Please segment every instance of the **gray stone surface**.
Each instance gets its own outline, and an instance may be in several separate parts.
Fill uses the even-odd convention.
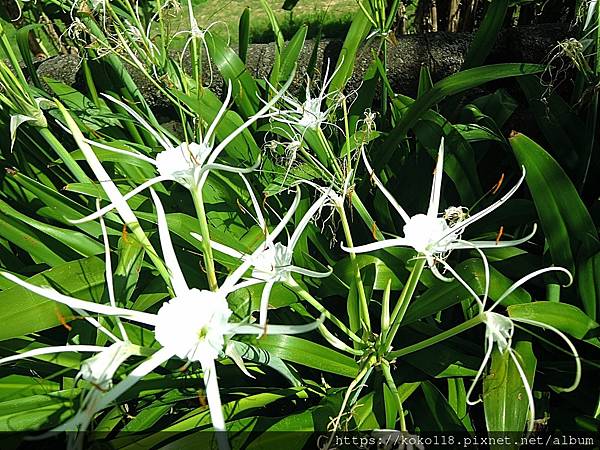
[[[388,78],[395,91],[413,96],[417,87],[420,68],[423,64],[429,68],[434,82],[459,70],[473,37],[473,33],[453,33],[440,32],[427,34],[400,36],[388,45]],[[567,37],[567,29],[561,25],[545,25],[533,27],[508,29],[501,33],[486,63],[509,62],[524,62],[543,63],[550,50],[561,40]],[[38,72],[41,77],[48,77],[62,81],[70,85],[77,84],[79,64],[76,56],[68,55],[48,59],[39,64]],[[247,68],[256,78],[267,78],[272,67],[274,58],[274,44],[253,44],[248,48]],[[372,52],[377,44],[373,41],[364,45],[357,55],[354,73],[346,88],[350,91],[358,88],[372,59]],[[322,76],[329,60],[334,65],[344,41],[338,40],[324,40],[319,43],[317,51],[317,67]],[[165,102],[157,94],[155,87],[135,69],[131,69],[132,76],[152,106],[160,106]],[[315,42],[308,40],[299,58],[299,64],[292,90],[298,90],[304,83],[306,71]],[[217,93],[221,93],[223,82],[216,70],[211,88]]]

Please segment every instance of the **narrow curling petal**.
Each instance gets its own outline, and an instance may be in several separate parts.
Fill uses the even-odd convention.
[[[272,282],[267,282],[264,286],[262,291],[260,304],[259,315],[259,324],[260,328],[264,331],[266,327],[267,323],[268,304],[270,296],[274,283]],[[262,332],[261,334],[258,336],[262,336]]]
[[[211,240],[210,242],[211,248],[227,255],[232,257],[241,259],[244,255],[244,254],[226,245]],[[202,243],[203,239],[202,236],[194,232],[191,232],[190,235],[198,240]]]
[[[576,348],[570,339],[566,335],[556,328],[545,323],[529,319],[510,317],[514,321],[533,325],[553,331],[556,334],[567,344],[571,351],[571,355],[575,358],[576,370],[574,381],[571,386],[565,388],[561,387],[554,387],[555,390],[559,392],[572,392],[578,387],[581,379],[581,360]]]
[[[150,192],[157,211],[157,218],[159,234],[163,256],[165,260],[165,264],[171,277],[171,283],[176,295],[185,295],[189,290],[188,286],[186,282],[178,262],[171,240],[165,213],[161,202],[158,196],[152,188],[150,188]]]
[[[476,241],[478,240],[463,241],[459,240],[451,243],[447,246],[448,250],[463,249],[470,249],[475,248],[479,249],[496,248],[500,248],[511,247],[519,245],[529,241],[535,234],[537,230],[537,224],[534,224],[532,232],[526,236],[520,239],[513,240],[497,241]]]
[[[528,427],[528,431],[533,431],[535,423],[535,405],[532,390],[527,379],[527,377],[513,349],[509,348],[509,354],[513,361],[516,367],[524,387],[528,400],[529,410]]]
[[[473,215],[449,228],[448,232],[442,238],[446,237],[453,233],[459,233],[472,223],[487,215],[499,207],[507,201],[518,189],[524,180],[526,175],[526,171],[524,166],[522,166],[522,175],[518,182],[507,193],[494,203],[481,211]]]
[[[394,208],[400,215],[406,224],[410,221],[410,216],[406,212],[400,205],[386,188],[376,175],[369,162],[366,156],[364,146],[361,151],[362,158],[368,173],[371,179],[372,180]]]
[[[431,217],[437,217],[439,209],[442,179],[443,177],[444,149],[444,137],[442,136],[439,147],[437,161],[436,166],[434,170],[432,188],[430,196],[430,200],[427,215]]]
[[[138,311],[115,307],[77,299],[61,294],[53,289],[34,285],[23,280],[7,272],[0,272],[1,275],[19,285],[37,294],[75,309],[80,309],[91,312],[113,316],[119,316],[143,323],[151,325],[155,323],[155,315]]]
[[[207,399],[209,406],[210,414],[213,427],[217,433],[217,440],[220,450],[229,450],[229,445],[226,434],[226,427],[219,390],[215,364],[214,360],[210,359],[201,362],[206,390]]]
[[[368,244],[350,247],[348,247],[342,244],[340,246],[341,249],[347,252],[358,253],[365,253],[382,249],[391,247],[408,245],[410,244],[406,239],[402,238],[395,238],[393,239],[388,239]]]
[[[101,95],[120,106],[124,109],[142,125],[146,131],[153,135],[158,142],[162,145],[165,150],[169,149],[173,146],[162,133],[160,133],[153,127],[139,114],[135,110],[125,103],[115,98],[108,94],[102,93]]]
[[[161,182],[166,181],[173,181],[173,178],[170,176],[157,176],[143,183],[128,193],[122,196],[123,201],[127,201],[140,193],[147,188]],[[91,214],[80,219],[67,219],[70,223],[77,224],[88,222],[95,220],[109,212],[117,207],[117,203],[113,202],[106,206],[97,210],[95,213]]]
[[[560,267],[545,267],[547,268],[540,269],[533,272],[520,279],[516,282],[500,296],[496,302],[488,309],[491,311],[507,297],[518,288],[525,283],[533,278],[537,277],[539,275],[550,272],[561,272],[566,274],[569,278],[569,282],[566,286],[570,285],[573,280],[571,273],[567,269]]]
[[[48,354],[68,352],[74,352],[78,353],[83,352],[102,352],[106,347],[91,345],[65,345],[63,346],[55,346],[35,349],[27,351],[23,353],[7,357],[0,359],[0,365],[19,360]]]
[[[129,225],[138,223],[137,219],[131,209],[95,154],[90,145],[85,142],[83,135],[68,111],[59,102],[57,105],[61,111],[79,147],[83,153],[91,169],[111,201],[115,206],[125,224]]]

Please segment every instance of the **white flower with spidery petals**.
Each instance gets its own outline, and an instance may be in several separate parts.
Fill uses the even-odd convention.
[[[111,146],[83,138],[86,144],[116,153],[123,154],[148,162],[156,167],[159,175],[145,182],[125,195],[119,197],[119,201],[127,201],[152,185],[166,181],[175,181],[189,189],[200,192],[211,170],[216,170],[239,174],[248,173],[256,170],[259,160],[254,166],[247,168],[239,168],[217,163],[217,159],[224,149],[240,134],[259,119],[273,115],[268,112],[271,108],[284,94],[293,80],[293,74],[277,94],[262,108],[239,127],[215,146],[215,140],[216,128],[227,111],[228,106],[231,100],[232,90],[231,82],[228,83],[226,98],[221,108],[199,143],[181,143],[174,145],[169,137],[162,131],[152,126],[139,114],[135,110],[125,103],[108,95],[104,95],[123,108],[145,128],[157,141],[164,148],[154,159],[141,154],[115,148]],[[76,220],[71,220],[72,223],[81,223],[94,220],[115,208],[117,204],[111,197],[111,203],[95,213]]]
[[[74,417],[58,427],[54,428],[51,432],[68,432],[68,449],[78,449],[82,448],[85,432],[89,426],[98,410],[97,405],[106,391],[112,388],[112,381],[118,368],[131,356],[140,354],[140,347],[131,343],[120,318],[116,316],[116,323],[121,335],[122,339],[118,337],[106,328],[96,319],[88,315],[84,309],[73,307],[74,311],[105,335],[113,343],[107,347],[84,345],[70,345],[50,347],[46,347],[29,351],[22,354],[0,359],[0,365],[12,361],[52,353],[75,352],[95,352],[95,355],[83,361],[76,379],[80,378],[90,383],[93,387],[83,397],[79,411]],[[116,304],[112,276],[112,268],[107,230],[104,222],[101,217],[100,222],[105,250],[105,263],[107,287],[110,305],[116,308]]]
[[[211,241],[211,247],[215,250],[243,261],[241,265],[230,276],[230,280],[236,280],[243,276],[245,272],[252,268],[251,276],[239,285],[245,287],[265,282],[261,297],[259,316],[259,326],[266,330],[268,304],[271,292],[275,282],[288,283],[292,281],[292,274],[297,273],[308,277],[321,278],[329,276],[333,271],[318,272],[293,265],[292,259],[294,249],[298,242],[301,235],[314,216],[326,203],[330,197],[328,191],[320,196],[307,211],[288,240],[287,245],[274,241],[284,230],[287,224],[293,216],[300,202],[300,188],[296,186],[296,196],[291,206],[280,222],[272,231],[268,232],[267,224],[262,214],[255,195],[246,179],[241,176],[248,190],[257,218],[257,222],[265,234],[265,240],[251,254],[246,254],[220,243]],[[226,280],[221,289],[229,290],[234,286]],[[203,237],[196,233],[191,234],[201,242]]]
[[[478,249],[508,247],[518,245],[528,241],[535,234],[537,227],[535,223],[531,233],[523,238],[515,240],[497,241],[463,241],[461,236],[467,226],[487,215],[506,202],[516,191],[522,183],[525,177],[525,168],[523,167],[522,176],[514,187],[493,204],[468,217],[464,214],[456,214],[463,211],[463,207],[451,207],[441,216],[439,209],[440,205],[441,183],[443,174],[444,140],[442,136],[439,149],[437,161],[434,173],[429,205],[426,215],[421,213],[409,216],[406,212],[394,198],[375,174],[362,148],[362,158],[371,179],[398,213],[405,224],[403,228],[404,236],[380,241],[350,248],[342,245],[342,249],[348,252],[361,253],[397,246],[404,246],[411,247],[426,258],[428,265],[436,277],[445,281],[451,281],[436,269],[436,261],[443,261],[452,250],[477,248]],[[448,220],[450,212],[453,218],[458,216],[458,220]]]
[[[227,304],[226,296],[240,288],[246,282],[238,283],[245,270],[238,270],[228,277],[217,292],[189,288],[184,278],[172,244],[163,207],[157,195],[151,189],[151,194],[156,206],[159,235],[165,264],[170,274],[174,297],[162,305],[157,314],[154,314],[81,300],[61,294],[52,288],[33,285],[7,272],[0,272],[2,276],[37,294],[70,307],[84,316],[86,312],[126,319],[153,327],[156,339],[162,347],[138,366],[122,381],[105,392],[96,389],[93,399],[73,419],[57,429],[63,431],[74,424],[88,424],[96,413],[110,405],[142,378],[172,357],[177,356],[192,361],[199,361],[202,367],[213,428],[218,432],[217,441],[221,450],[229,449],[224,419],[216,374],[215,360],[222,352],[225,339],[237,334],[262,335],[266,330],[254,324],[228,322],[231,312]],[[270,325],[267,334],[293,334],[304,333],[318,328],[322,324],[321,320],[304,325]],[[98,381],[103,382],[108,377],[113,378],[107,371],[116,367],[108,357],[92,361],[85,370],[85,374],[95,374]],[[95,347],[89,348],[79,348],[74,351],[116,351],[116,348]],[[100,366],[99,360],[110,361],[105,372],[97,370]],[[230,356],[236,362],[242,360],[237,353]],[[225,351],[234,352],[228,345]]]
[[[486,327],[485,336],[485,354],[480,367],[471,385],[466,394],[466,403],[473,406],[482,400],[471,401],[471,397],[478,381],[483,374],[494,348],[502,354],[508,353],[515,366],[523,384],[528,400],[529,414],[528,431],[533,431],[535,420],[535,404],[532,390],[518,356],[512,346],[512,340],[516,324],[521,323],[535,326],[552,331],[566,343],[570,350],[570,354],[575,358],[576,370],[575,379],[570,387],[554,389],[561,392],[571,392],[578,387],[581,376],[581,360],[575,347],[569,338],[561,331],[549,324],[530,319],[511,317],[505,316],[493,310],[512,293],[522,285],[533,278],[548,272],[561,272],[569,276],[569,281],[567,286],[571,284],[573,279],[569,271],[561,267],[549,267],[537,270],[518,280],[503,293],[498,298],[487,310],[486,305],[488,298],[490,279],[490,274],[487,259],[480,249],[475,249],[480,253],[484,266],[485,286],[482,300],[455,270],[444,261],[440,261],[445,267],[467,290],[475,300],[478,308],[478,313]]]
[[[335,100],[331,106],[323,105],[329,100],[334,100],[339,96],[338,92],[326,93],[333,79],[341,66],[340,63],[329,78],[330,64],[328,60],[322,86],[315,98],[311,93],[311,79],[307,76],[307,80],[305,94],[305,100],[302,102],[290,95],[283,95],[282,102],[286,105],[282,108],[272,107],[275,112],[274,119],[279,122],[288,124],[296,128],[302,133],[307,130],[317,130],[327,123],[332,112],[339,106]]]

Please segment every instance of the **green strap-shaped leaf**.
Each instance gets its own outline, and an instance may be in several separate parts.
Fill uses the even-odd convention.
[[[255,81],[238,55],[228,46],[226,42],[213,34],[207,33],[205,37],[206,43],[211,57],[215,63],[225,80],[231,81],[233,88],[234,100],[242,112],[246,117],[250,117],[257,111],[258,103],[258,89]]]
[[[389,161],[395,148],[406,136],[408,132],[427,110],[441,101],[450,96],[494,80],[537,73],[543,70],[543,66],[531,64],[507,63],[505,64],[497,64],[479,67],[459,72],[449,76],[437,82],[408,108],[398,124],[391,132],[383,146],[387,151],[381,155],[380,168]]]
[[[281,62],[278,80],[287,80],[293,72],[295,68],[301,51],[302,51],[306,37],[308,29],[307,25],[303,25],[295,34],[281,53]]]
[[[543,324],[547,324],[561,331],[579,339],[583,339],[590,331],[599,327],[600,325],[590,318],[585,313],[575,306],[564,303],[545,301],[527,303],[508,306],[508,312],[509,316],[516,319],[525,319],[537,321]]]
[[[582,262],[579,266],[577,272],[577,285],[583,308],[587,315],[594,320],[597,320],[600,301],[600,252]]]
[[[280,336],[272,336],[266,335],[257,340],[256,346],[263,349],[276,356],[282,359],[324,371],[352,378],[355,377],[358,371],[358,366],[353,359],[340,353],[323,346],[304,339],[293,336],[282,335]]]
[[[502,353],[496,349],[492,352],[490,369],[483,382],[483,399],[487,430],[491,432],[523,432],[528,417],[529,407],[529,400],[525,390],[521,376],[508,350]],[[531,342],[521,341],[515,344],[513,352],[527,378],[529,385],[533,387],[533,383],[537,361],[533,353]],[[511,442],[503,445],[490,446],[493,449],[506,449],[519,448]]]
[[[509,140],[514,153],[519,163],[526,167],[527,172],[526,181],[534,201],[549,248],[553,262],[574,272],[576,263],[591,256],[598,248],[598,235],[594,223],[571,181],[557,162],[538,144],[523,134],[515,133]]]
[[[358,11],[353,20],[342,47],[336,66],[337,71],[330,84],[328,92],[341,92],[350,78],[352,74],[356,57],[356,53],[372,27],[371,23],[367,17],[362,11]],[[364,7],[369,8],[368,4],[365,3]]]
[[[0,292],[0,321],[3,325],[0,329],[0,340],[8,339],[58,326],[62,323],[73,319],[73,315],[67,307],[39,295],[35,294],[23,287],[17,285]],[[98,301],[102,297],[103,287],[105,282],[104,275],[105,269],[104,262],[95,256],[62,264],[36,275],[28,280],[31,284],[50,286],[65,294],[84,300]]]
[[[502,26],[509,4],[509,0],[495,0],[490,3],[483,20],[469,48],[462,67],[463,70],[478,66],[484,63],[487,57],[493,48],[493,45]]]

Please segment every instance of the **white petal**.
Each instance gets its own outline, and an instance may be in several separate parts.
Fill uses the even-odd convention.
[[[115,185],[90,146],[86,142],[82,134],[77,125],[68,112],[61,106],[60,108],[73,136],[92,170],[109,198],[115,205],[116,208],[125,224],[137,224],[138,222],[135,216],[120,192]]]
[[[545,323],[529,319],[510,317],[515,322],[519,322],[537,326],[546,329],[550,330],[557,334],[569,347],[575,359],[576,367],[575,379],[571,386],[566,388],[554,387],[555,390],[559,392],[572,392],[578,387],[581,379],[581,360],[577,351],[577,350],[572,342],[566,335],[556,328]]]
[[[251,374],[246,368],[242,358],[231,341],[227,345],[225,349],[225,353],[238,367],[245,375],[251,378],[255,379],[256,377]]]
[[[54,346],[35,349],[19,354],[0,359],[0,365],[10,362],[37,356],[56,353],[69,352],[102,352],[106,347],[90,345],[66,345],[64,346]]]
[[[252,116],[242,125],[224,139],[213,151],[207,161],[209,163],[213,163],[225,147],[236,137],[255,122],[264,116],[274,104],[276,104],[285,93],[291,84],[294,78],[294,74],[292,73],[289,79],[285,84],[280,91],[275,94],[268,103],[265,104],[257,113]]]
[[[296,195],[292,204],[280,222],[266,238],[264,242],[253,252],[253,255],[259,254],[267,246],[272,243],[285,228],[287,224],[293,216],[300,202],[301,194],[300,186],[296,186]],[[248,257],[237,269],[228,276],[221,286],[220,290],[227,293],[233,291],[233,288],[252,265],[252,258]]]
[[[534,224],[532,232],[528,235],[520,239],[513,240],[495,241],[478,241],[474,240],[468,241],[458,241],[450,243],[447,247],[448,250],[461,249],[470,249],[501,248],[510,247],[519,245],[528,241],[533,237],[536,232],[537,228],[537,224]]]
[[[525,178],[526,172],[525,168],[526,167],[522,166],[522,175],[516,185],[512,188],[503,196],[497,201],[491,205],[466,219],[463,221],[459,222],[450,228],[446,234],[442,239],[447,236],[453,233],[459,233],[463,231],[467,226],[485,216],[493,211],[503,204],[515,193],[522,183]]]
[[[211,248],[232,257],[241,259],[244,255],[244,254],[230,247],[211,240],[210,242]],[[194,232],[190,232],[191,236],[202,242],[203,240],[202,236]]]
[[[105,223],[102,217],[100,217],[100,222],[104,246],[105,248],[105,276],[110,303],[113,307],[117,307],[114,291],[112,267],[107,230]],[[129,340],[125,329],[120,319],[116,316],[116,322],[121,334],[122,338],[127,341]],[[97,210],[100,201],[96,200]]]
[[[249,183],[245,176],[240,175],[240,176],[244,183],[246,187],[250,197],[253,207],[255,211],[256,217],[258,224],[262,230],[266,233],[267,231],[267,225],[258,202],[252,188]]]
[[[535,404],[532,392],[532,388],[530,386],[525,373],[520,363],[515,355],[515,351],[509,348],[509,353],[516,367],[524,387],[528,399],[529,409],[528,431],[533,431],[535,423]]]
[[[34,285],[23,280],[7,272],[0,272],[1,275],[19,285],[37,294],[66,305],[72,308],[80,309],[91,312],[113,316],[119,316],[143,323],[151,325],[155,323],[156,319],[155,315],[144,312],[115,307],[77,299],[61,294],[53,289]]]
[[[145,129],[147,131],[155,137],[158,142],[162,145],[165,150],[172,148],[172,145],[162,133],[160,133],[153,127],[139,114],[135,110],[125,103],[115,98],[108,94],[102,93],[103,96],[113,102],[119,105],[124,109],[142,125]]]
[[[365,253],[386,248],[400,246],[410,246],[410,242],[403,238],[395,238],[393,239],[388,239],[379,241],[369,244],[362,245],[358,246],[348,247],[342,244],[340,246],[344,251],[354,253]]]
[[[173,180],[173,177],[163,176],[157,176],[143,183],[139,186],[135,188],[127,194],[123,195],[122,199],[126,201],[137,195],[144,190],[149,187],[160,182]],[[74,219],[76,220],[67,219],[71,223],[76,224],[88,222],[96,219],[104,215],[108,212],[116,208],[117,204],[115,203],[110,203],[110,204],[100,209],[94,213],[80,219]]]
[[[105,393],[97,404],[96,411],[100,411],[111,404],[115,400],[128,390],[142,378],[169,359],[174,355],[167,349],[163,348],[159,350],[138,366],[122,381],[116,385],[109,391]]]
[[[189,290],[188,286],[186,282],[178,262],[172,243],[164,210],[161,202],[159,198],[152,188],[150,188],[150,192],[157,211],[157,218],[160,241],[166,267],[169,271],[171,283],[176,295],[185,295]]]
[[[493,350],[493,340],[491,335],[489,335],[486,340],[487,346],[486,352],[482,362],[475,377],[472,382],[466,394],[466,403],[471,406],[475,405],[481,401],[481,399],[474,401],[470,399],[477,382],[481,377]]]
[[[315,330],[323,323],[324,317],[323,315],[319,320],[305,325],[267,325],[266,328],[259,325],[250,324],[240,325],[231,324],[231,328],[229,333],[234,334],[262,335],[263,333],[269,335],[279,335],[302,334]]]
[[[217,126],[224,115],[227,109],[229,103],[231,99],[232,91],[232,84],[231,80],[227,80],[227,90],[226,97],[214,120],[212,122],[204,137],[203,142],[208,145],[208,143],[212,141],[213,134]],[[205,160],[201,160],[201,164],[203,164]]]
[[[306,227],[310,222],[315,214],[321,209],[327,200],[330,196],[328,192],[323,194],[322,194],[308,210],[302,218],[296,227],[293,233],[288,242],[288,248],[291,253],[296,245],[301,235]]]
[[[371,179],[372,180],[394,208],[401,216],[405,223],[409,223],[410,217],[406,212],[400,205],[386,188],[376,175],[369,162],[367,158],[363,147],[361,151],[363,161],[367,169],[367,171]]]
[[[484,308],[484,304],[479,297],[468,283],[447,263],[443,260],[440,260],[440,263],[452,274],[454,278],[458,280],[463,286],[472,296],[475,299],[479,306],[479,312],[482,313]],[[485,280],[489,280],[489,276],[487,276]]]
[[[287,267],[287,270],[290,272],[301,274],[301,275],[315,278],[324,278],[330,276],[333,272],[332,268],[326,272],[321,272],[315,271],[292,265]]]
[[[273,284],[272,282],[267,282],[264,286],[262,291],[260,304],[259,315],[259,324],[260,328],[264,331],[266,327],[267,323],[267,318],[268,304]],[[262,332],[259,336],[262,336]]]
[[[35,121],[36,119],[32,117],[20,114],[16,114],[11,116],[10,121],[10,140],[11,144],[10,147],[11,153],[16,139],[16,133],[19,126],[24,123],[30,121]]]
[[[439,147],[437,161],[433,176],[432,191],[431,189],[430,200],[427,215],[431,217],[437,217],[439,209],[440,198],[441,190],[441,186],[443,175],[444,151],[444,137],[442,136]]]
[[[226,434],[225,420],[223,414],[215,365],[214,360],[211,359],[201,362],[204,374],[203,375],[206,388],[206,393],[213,427],[217,432],[216,436],[220,450],[228,450],[229,446]]]
[[[529,274],[515,282],[512,286],[503,293],[498,299],[488,310],[491,311],[500,303],[513,292],[522,285],[533,278],[544,273],[555,271],[558,272],[562,272],[568,275],[569,279],[569,283],[565,286],[569,286],[573,280],[572,274],[566,269],[561,267],[545,267],[547,268],[540,269]]]

